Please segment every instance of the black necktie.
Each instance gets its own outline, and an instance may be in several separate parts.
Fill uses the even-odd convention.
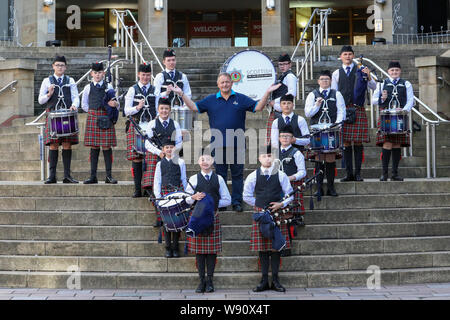
[[[327,90],[324,90],[323,92],[323,96],[326,100],[327,96]]]
[[[205,175],[205,178],[208,183],[210,179],[210,176],[209,175]]]
[[[265,170],[265,174],[266,180],[269,180],[270,177],[269,172],[268,170]]]
[[[62,78],[58,78],[57,81],[59,86],[63,85],[62,84]]]
[[[346,68],[346,72],[347,76],[349,76],[351,71],[351,69],[348,65]]]
[[[286,126],[287,125],[291,124],[290,123],[290,118],[288,115],[285,119]]]
[[[393,79],[393,84],[396,85],[398,80],[396,78],[394,81]]]
[[[148,95],[147,94],[146,86],[143,86],[141,90],[142,90],[144,96]]]
[[[100,88],[101,87],[99,83],[98,82],[95,86],[98,88]]]
[[[175,75],[174,71],[170,71],[169,73],[172,80],[174,79],[174,75]]]
[[[166,129],[168,125],[168,123],[165,119],[163,122],[164,129],[165,128]]]

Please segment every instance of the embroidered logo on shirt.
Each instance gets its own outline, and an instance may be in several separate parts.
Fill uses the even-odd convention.
[[[233,102],[234,105],[238,105],[238,102],[236,101]]]

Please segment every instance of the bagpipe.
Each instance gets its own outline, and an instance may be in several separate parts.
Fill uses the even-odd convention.
[[[107,66],[105,74],[105,79],[106,87],[105,97],[103,103],[105,109],[108,117],[114,125],[117,123],[119,115],[119,109],[115,107],[111,107],[108,103],[111,101],[119,101],[125,94],[118,96],[114,89],[108,89],[108,84],[112,82],[111,67],[112,49],[111,45],[108,45],[108,57]]]
[[[162,136],[159,132],[158,134],[155,128],[151,129],[153,133],[152,137],[149,136],[146,131],[143,130],[140,125],[136,122],[134,118],[130,115],[129,117],[128,115],[128,120],[133,124],[135,131],[142,139],[142,141],[148,140],[150,143],[159,149],[161,149],[163,145],[162,140]]]

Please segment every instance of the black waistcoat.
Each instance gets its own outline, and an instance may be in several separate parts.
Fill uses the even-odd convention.
[[[303,133],[301,131],[301,130],[298,125],[298,115],[294,113],[294,114],[290,120],[290,125],[292,128],[294,137],[299,137],[303,136]],[[277,117],[278,119],[278,129],[281,130],[285,128],[287,126],[284,119],[282,115],[281,115]]]
[[[288,74],[293,73],[291,70],[289,70],[283,73],[278,77],[278,81],[281,82],[285,79]]]
[[[58,98],[60,91],[60,87],[58,86],[56,78],[52,74],[49,78],[51,84],[55,84],[56,85],[54,91],[52,95],[49,99],[46,104],[46,107],[51,110],[55,110],[56,105],[58,102]],[[63,90],[62,91],[63,99],[67,109],[69,109],[72,105],[71,90],[70,86],[66,86],[61,89]],[[69,77],[64,75],[63,77],[62,86],[67,85],[71,82]],[[58,109],[64,108],[64,104],[61,101],[58,107]]]
[[[353,67],[351,71],[349,76],[347,76],[346,71],[342,68],[344,67],[339,68],[339,73],[338,90],[342,95],[344,99],[346,106],[347,106],[353,102],[355,83],[356,85],[356,76],[357,66],[353,64]]]
[[[155,119],[155,129],[161,140],[167,139],[167,138],[174,140],[174,138],[172,139],[172,135],[173,133],[176,129],[175,128],[174,121],[170,118],[169,117],[167,126],[165,129],[160,120],[161,119]]]
[[[271,177],[267,180],[263,174],[260,167],[258,168],[256,173],[255,196],[255,206],[260,208],[264,208],[272,202],[278,202],[282,199],[282,195],[283,191],[279,180],[279,176],[278,172],[269,176]]]
[[[397,108],[402,108],[406,105],[407,101],[407,97],[406,82],[403,78],[398,80],[396,85],[395,85],[391,82],[389,78],[384,80],[383,87],[382,91],[383,90],[387,90],[387,99],[382,104],[380,100],[379,102],[381,107],[387,108],[389,107],[389,103],[391,100],[394,89],[395,87],[397,90],[397,97],[400,104]],[[381,101],[381,96],[380,99]]]
[[[144,95],[140,88],[138,84],[133,85],[135,92],[133,103],[133,107],[137,106],[139,104],[139,100],[144,99],[146,100],[149,107],[149,109],[152,119],[150,119],[149,120],[147,110],[144,114],[143,118],[143,122],[148,122],[151,120],[156,118],[156,111],[155,102],[156,98],[154,94],[155,88],[154,86],[150,85],[148,90],[147,91],[147,95]],[[133,117],[138,123],[140,120],[141,116],[143,113],[145,108],[142,108],[139,112],[133,115]]]
[[[105,82],[98,88],[91,82],[90,86],[89,99],[89,109],[97,110],[99,109],[103,109],[103,106],[106,93],[106,89],[107,87]]]
[[[296,164],[295,161],[294,154],[298,151],[300,151],[298,149],[292,146],[284,153],[281,152],[282,148],[283,147],[280,147],[279,158],[282,163],[283,172],[288,176],[291,176],[297,173],[298,169]]]
[[[171,185],[175,187],[179,186],[181,182],[181,169],[179,165],[172,162],[174,161],[172,161],[167,160],[164,156],[164,158],[160,160],[161,178],[161,185],[163,186],[167,186]]]
[[[164,79],[164,81],[161,88],[161,92],[165,92],[167,90],[166,86],[176,84],[179,88],[183,89],[184,84],[183,84],[182,80],[182,76],[183,74],[177,70],[175,70],[174,79],[172,80],[170,76],[170,74],[165,71],[162,72]],[[171,92],[168,97],[170,101],[172,100],[174,96],[174,92]]]
[[[218,208],[220,197],[220,186],[218,177],[216,173],[212,172],[210,176],[210,180],[208,181],[205,179],[202,173],[198,173],[197,176],[197,185],[194,191],[197,192],[201,192],[208,193],[214,200],[216,209]]]
[[[332,89],[331,88],[326,100],[328,108],[328,114],[331,120],[331,123],[335,123],[337,118],[337,110],[336,95],[336,91]],[[322,103],[318,112],[312,117],[310,121],[310,125],[313,125],[319,123],[319,120],[323,112],[323,107],[324,109],[325,102],[322,102]],[[313,92],[316,99],[320,97],[324,99],[323,94],[320,93],[316,88]],[[328,122],[328,117],[324,114],[323,118],[322,116],[322,122],[325,118]]]

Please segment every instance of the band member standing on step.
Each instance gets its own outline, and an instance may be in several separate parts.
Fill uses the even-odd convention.
[[[170,101],[167,99],[159,99],[158,104],[158,115],[155,119],[151,120],[148,126],[146,127],[148,130],[147,134],[149,138],[153,138],[155,133],[157,134],[156,140],[162,141],[166,139],[170,139],[175,141],[175,148],[174,152],[179,151],[182,147],[182,134],[180,126],[177,121],[170,118],[171,110]],[[164,150],[153,143],[151,143],[147,140],[145,144],[147,151],[145,157],[146,169],[143,177],[142,188],[148,192],[152,188],[154,180],[155,170],[156,165],[159,160],[164,158]],[[155,227],[161,227],[161,219],[158,211],[156,217]]]
[[[253,207],[258,212],[262,212],[268,205],[272,212],[285,207],[293,200],[293,196],[281,202],[283,196],[289,194],[293,190],[290,183],[289,178],[285,173],[275,168],[274,163],[274,158],[270,145],[267,145],[267,151],[262,152],[259,156],[259,160],[261,167],[254,171],[246,178],[244,186],[243,198],[245,202]],[[272,251],[272,239],[263,237],[257,222],[253,221],[251,232],[250,251],[259,251],[259,256],[262,274],[262,279],[260,283],[253,291],[258,292],[272,289],[279,292],[284,292],[285,288],[280,284],[278,275],[281,258],[280,251]],[[280,227],[282,235],[285,237],[286,243],[285,249],[291,249],[288,231],[286,224],[282,224]],[[271,264],[272,270],[272,285],[269,286],[268,276],[269,264]],[[271,263],[268,261],[271,256]]]
[[[279,56],[278,60],[278,64],[279,70],[281,74],[277,80],[281,83],[287,86],[287,94],[292,95],[295,99],[297,92],[297,83],[298,79],[291,70],[292,64],[289,54],[284,53]],[[281,102],[281,98],[277,98],[268,103],[272,108],[267,121],[267,144],[271,143],[271,136],[272,124],[275,119],[279,116],[281,116],[282,111]],[[276,139],[276,143],[278,144],[278,139]],[[272,142],[273,145],[273,139]]]
[[[287,94],[280,98],[280,102],[282,113],[273,121],[271,131],[271,145],[275,148],[279,147],[279,133],[284,127],[289,126],[293,129],[293,138],[290,142],[294,144],[302,149],[310,143],[310,138],[299,138],[301,137],[310,134],[306,120],[300,115],[298,115],[293,112],[295,104],[295,98],[292,94]]]
[[[58,109],[65,108],[76,111],[79,106],[78,90],[76,85],[74,79],[64,74],[67,67],[65,56],[56,56],[52,64],[54,74],[49,77],[44,79],[41,85],[38,100],[39,104],[46,104],[46,111],[49,112]],[[49,177],[45,182],[45,184],[57,183],[56,175],[56,171],[58,160],[58,149],[61,144],[63,146],[62,155],[64,170],[64,176],[63,183],[78,183],[78,181],[71,177],[70,172],[72,153],[72,145],[79,143],[79,139],[78,134],[69,137],[51,138],[49,132],[48,117],[46,121],[44,136],[44,144],[50,147],[49,153],[50,171]],[[62,96],[62,100],[58,98]]]
[[[180,71],[176,70],[176,57],[174,49],[166,49],[163,54],[163,60],[162,62],[165,67],[165,70],[157,74],[154,80],[155,89],[155,93],[157,97],[156,103],[158,106],[158,98],[168,98],[170,104],[172,105],[172,100],[174,99],[175,93],[167,90],[168,85],[176,85],[183,90],[183,94],[187,95],[190,99],[192,95],[190,85],[186,75]],[[183,104],[181,98],[180,99],[179,104]],[[174,104],[176,104],[174,100]]]
[[[111,84],[104,81],[104,68],[102,63],[93,63],[91,69],[92,82],[84,87],[82,98],[82,109],[88,114],[85,133],[84,146],[91,147],[90,152],[91,173],[89,178],[83,184],[94,184],[98,183],[97,174],[97,168],[100,151],[100,147],[103,148],[103,152],[106,174],[105,183],[117,184],[117,180],[112,177],[112,165],[113,159],[112,150],[117,144],[115,128],[112,122],[110,128],[104,129],[99,127],[98,120],[98,116],[108,116],[105,104],[105,99],[107,95],[112,98],[107,103],[110,107],[115,108],[121,107],[117,101],[112,100],[115,94],[114,90]]]
[[[305,116],[310,118],[310,125],[314,125],[320,123],[341,123],[346,117],[345,100],[340,92],[330,88],[331,80],[331,74],[329,70],[320,72],[318,81],[319,87],[308,94],[305,104]],[[317,152],[316,157],[315,155],[316,160],[325,161],[325,166],[321,163],[316,163],[316,171],[320,170],[324,171],[327,178],[327,195],[333,196],[337,196],[334,185],[336,166],[336,155],[339,150],[337,148],[336,152],[325,153]],[[321,175],[317,178],[318,186],[318,192],[314,195],[319,197],[324,195],[322,187],[323,181],[323,175]]]
[[[217,209],[223,207],[228,207],[231,203],[231,198],[225,180],[219,175],[213,172],[213,166],[214,160],[208,149],[204,149],[199,157],[198,161],[201,171],[190,177],[186,192],[194,195],[186,199],[186,202],[191,205],[196,201],[202,200],[207,192],[214,200],[215,205],[214,228],[210,235],[198,235],[195,237],[187,236],[188,246],[189,252],[196,254],[196,262],[200,279],[200,283],[196,290],[196,293],[210,292],[214,292],[213,277],[217,257],[217,253],[222,252],[222,234],[219,216]],[[207,278],[205,281],[205,264],[207,271]]]
[[[150,84],[151,76],[152,73],[151,66],[147,64],[140,64],[138,71],[138,75],[139,81],[134,86],[130,87],[125,97],[125,106],[124,111],[126,116],[132,116],[137,123],[147,123],[156,117],[155,100],[155,87]],[[134,151],[133,147],[135,144],[135,134],[134,125],[128,121],[127,124],[127,159],[132,162],[132,174],[134,179],[135,191],[132,198],[142,197],[142,192],[141,187],[142,183],[143,167],[142,163],[144,156]]]
[[[411,83],[401,78],[401,67],[399,62],[395,61],[390,61],[388,69],[389,78],[385,79],[381,89],[378,86],[373,95],[374,104],[379,104],[380,111],[384,109],[396,106],[404,111],[410,112],[414,103],[414,95]],[[382,157],[381,157],[383,172],[380,181],[387,181],[388,177],[388,168],[391,155],[392,153],[392,181],[403,181],[403,178],[398,175],[398,166],[401,159],[401,147],[410,147],[410,137],[408,133],[389,135],[383,133],[380,129],[381,124],[379,119],[378,123],[377,140],[376,145],[382,147]]]
[[[363,181],[361,174],[361,167],[363,159],[363,143],[370,142],[368,131],[368,122],[364,105],[365,102],[366,90],[362,90],[355,92],[356,84],[362,76],[367,83],[366,89],[368,87],[373,90],[376,88],[376,82],[370,78],[370,70],[365,67],[360,69],[353,63],[354,53],[352,47],[347,45],[342,47],[340,54],[340,59],[342,62],[342,67],[332,73],[332,79],[331,88],[341,93],[345,101],[346,107],[347,120],[355,119],[353,123],[344,123],[342,130],[342,134],[344,149],[344,160],[346,168],[346,177],[340,180],[343,182],[352,181]],[[355,171],[353,174],[353,149],[355,160]],[[352,115],[353,108],[355,108],[355,116]]]
[[[162,141],[162,149],[165,156],[156,164],[153,187],[153,192],[156,199],[176,191],[183,191],[187,188],[186,168],[184,160],[180,158],[173,158],[173,153],[175,149],[175,141],[169,138],[164,138]],[[163,229],[164,234],[166,251],[165,256],[167,258],[175,257],[175,258],[179,257],[179,242],[180,232],[171,232]]]

